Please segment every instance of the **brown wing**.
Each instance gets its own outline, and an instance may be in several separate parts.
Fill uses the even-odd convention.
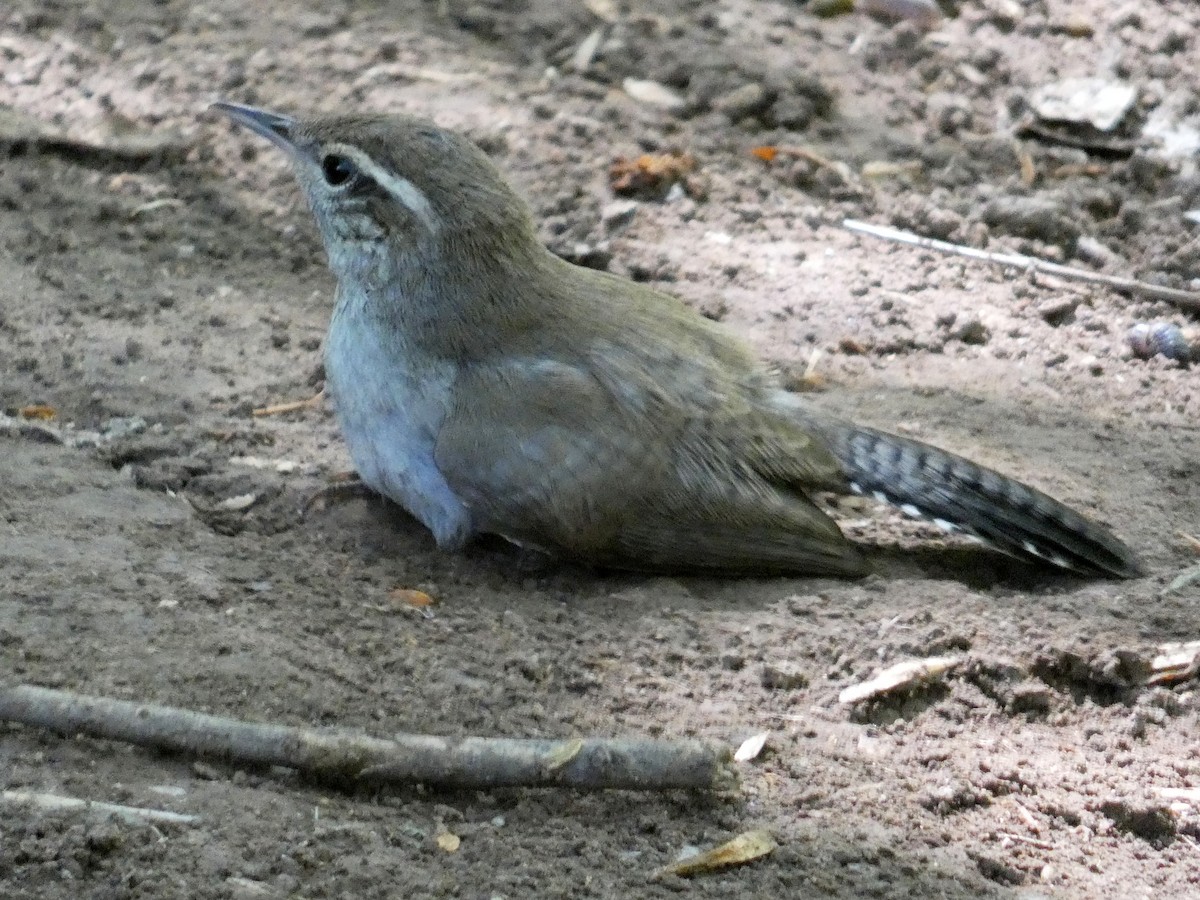
[[[582,364],[518,359],[466,373],[455,387],[456,402],[439,436],[436,457],[439,468],[476,517],[480,529],[596,564],[632,569],[778,571],[860,574],[862,561],[837,528],[801,491],[837,481],[837,463],[803,431],[753,403],[753,394],[725,384],[705,385],[695,379],[715,376],[704,361],[664,368],[656,359],[601,346]]]

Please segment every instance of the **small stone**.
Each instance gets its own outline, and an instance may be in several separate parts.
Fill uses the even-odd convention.
[[[337,9],[332,11],[313,12],[301,15],[294,21],[293,25],[303,37],[312,38],[328,37],[345,26],[348,21],[348,12],[344,9]]]
[[[1054,328],[1071,322],[1075,317],[1075,311],[1080,302],[1077,298],[1065,297],[1048,301],[1038,305],[1036,309],[1037,315]]]
[[[1182,24],[1176,24],[1170,28],[1160,41],[1158,48],[1158,52],[1167,56],[1187,50],[1192,39],[1191,29]]]
[[[848,14],[854,11],[855,7],[854,0],[811,0],[806,8],[811,15],[821,18],[830,18]]]
[[[971,317],[957,324],[950,332],[950,337],[969,345],[983,345],[987,343],[990,337],[990,332],[979,318]]]
[[[720,660],[721,666],[724,670],[736,672],[744,668],[745,664],[745,656],[735,653],[726,653],[721,656]]]
[[[1119,125],[1136,102],[1138,89],[1132,84],[1099,78],[1069,78],[1043,85],[1033,95],[1029,102],[1037,116],[1044,121],[1072,123],[1078,125],[1087,125],[1104,132],[1112,131]]]
[[[1014,686],[1008,699],[1008,709],[1014,713],[1026,713],[1044,715],[1052,710],[1054,703],[1054,693],[1047,685],[1040,681],[1030,680]]]
[[[201,761],[197,761],[192,763],[192,773],[198,778],[209,781],[219,781],[224,780],[223,774],[213,766]]]
[[[633,220],[640,205],[636,200],[616,200],[605,205],[601,212],[601,222],[606,228],[613,230],[626,226]]]
[[[1136,801],[1122,799],[1107,801],[1099,806],[1099,811],[1111,820],[1118,829],[1155,844],[1164,844],[1174,838],[1176,833],[1175,819],[1170,809],[1166,806],[1151,802],[1140,803]]]
[[[684,98],[669,88],[656,81],[630,78],[626,78],[621,85],[628,96],[641,103],[671,111],[677,111],[683,108],[685,104]]]
[[[570,262],[583,267],[603,271],[607,270],[613,258],[613,254],[606,242],[594,245],[582,242],[577,242],[567,248],[557,249],[558,255]]]
[[[712,105],[714,109],[725,114],[731,121],[737,121],[760,113],[770,104],[772,99],[764,86],[756,82],[750,82],[716,98]]]
[[[1077,216],[1073,216],[1061,203],[1046,198],[1009,195],[998,197],[988,202],[983,210],[982,219],[988,226],[1016,236],[1040,241],[1061,247],[1074,245],[1078,239],[1081,231]]]
[[[789,663],[766,663],[763,667],[761,678],[763,686],[772,690],[797,690],[808,686],[809,679],[806,673]]]
[[[771,107],[766,117],[771,125],[795,131],[801,131],[808,127],[817,113],[817,107],[813,100],[805,96],[785,96],[776,100]]]
[[[941,815],[945,815],[978,806],[990,805],[990,797],[977,791],[968,781],[956,779],[927,789],[917,795],[917,800],[924,808]]]
[[[947,92],[935,92],[926,99],[926,118],[936,130],[945,135],[950,135],[970,129],[973,122],[973,114],[969,102],[959,94]]]
[[[1095,32],[1095,27],[1091,18],[1081,11],[1069,11],[1059,26],[1061,32],[1072,38],[1091,38]]]
[[[1141,8],[1142,4],[1134,0],[1118,8],[1113,14],[1110,21],[1111,27],[1116,28],[1129,27],[1135,29],[1141,29],[1143,25],[1142,12]]]
[[[1117,254],[1095,238],[1085,235],[1081,235],[1076,243],[1075,250],[1075,255],[1080,259],[1100,267],[1108,266],[1119,261]]]

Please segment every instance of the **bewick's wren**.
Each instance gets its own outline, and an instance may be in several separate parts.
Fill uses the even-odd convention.
[[[325,357],[327,382],[357,471],[367,486],[399,503],[429,528],[442,548],[457,549],[477,534],[494,533],[526,546],[600,565],[651,570],[789,571],[853,576],[867,570],[863,554],[809,498],[814,491],[856,492],[874,496],[1011,553],[1083,572],[1131,577],[1139,570],[1132,552],[1106,530],[1038,491],[926,444],[840,421],[786,392],[737,339],[670,296],[633,282],[564,262],[540,245],[529,209],[480,150],[463,137],[417,118],[356,115],[300,119],[222,102],[216,108],[285,150],[316,218],[338,286]]]

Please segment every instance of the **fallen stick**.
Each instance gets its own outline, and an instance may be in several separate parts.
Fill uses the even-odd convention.
[[[1052,850],[1056,849],[1055,845],[1043,840],[1033,838],[1013,833],[1000,831],[995,833],[995,837],[1000,839],[1028,845],[1044,850]]]
[[[301,410],[318,408],[325,399],[325,390],[323,386],[316,394],[308,398],[301,400],[284,402],[253,409],[252,416],[257,417],[273,416]]]
[[[1162,300],[1186,309],[1200,310],[1200,293],[1156,285],[1134,279],[1105,275],[1017,253],[997,253],[925,237],[910,232],[846,218],[842,224],[846,229],[880,238],[1005,266],[1033,270],[1074,280],[1104,285],[1118,291],[1154,300]]]
[[[193,824],[200,820],[197,816],[149,808],[135,807],[98,801],[87,800],[44,793],[6,790],[0,793],[0,800],[17,805],[26,805],[49,811],[90,812],[105,815],[115,815],[130,824]]]
[[[417,783],[449,789],[486,789],[504,787],[562,787],[585,791],[612,789],[658,790],[681,789],[727,791],[739,783],[729,749],[692,740],[606,739],[598,738],[557,740],[466,737],[456,738],[401,734],[389,740],[332,729],[318,730],[242,721],[176,708],[81,695],[28,685],[0,688],[0,720],[47,728],[65,735],[82,734],[168,751],[219,758],[231,762],[290,767],[311,776],[374,783]]]

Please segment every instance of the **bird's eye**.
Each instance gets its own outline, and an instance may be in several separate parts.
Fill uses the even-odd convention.
[[[358,173],[358,167],[346,156],[335,154],[327,154],[322,160],[321,165],[323,176],[328,184],[335,187],[344,185],[354,178]]]

